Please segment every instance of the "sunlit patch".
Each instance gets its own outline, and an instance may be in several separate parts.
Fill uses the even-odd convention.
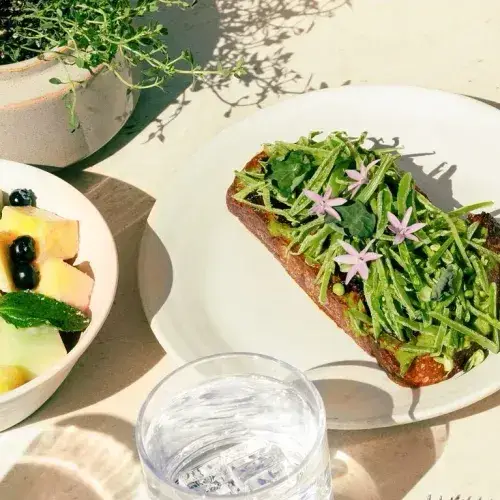
[[[66,427],[52,427],[35,436],[31,442],[2,480],[0,488],[0,499],[5,500],[17,500],[27,498],[31,500],[68,500],[78,498],[89,500],[135,500],[140,490],[141,470],[133,451],[109,435],[72,426]]]
[[[362,465],[344,452],[337,450],[331,455],[331,463],[335,500],[383,500],[378,488],[370,474]]]

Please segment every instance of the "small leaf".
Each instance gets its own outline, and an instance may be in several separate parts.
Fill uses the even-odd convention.
[[[49,79],[49,81],[51,84],[58,85],[63,84],[63,83],[59,78],[53,77]]]
[[[194,64],[194,58],[192,52],[189,50],[184,50],[181,55],[182,55],[183,58],[192,65]]]
[[[413,187],[413,179],[411,173],[406,172],[400,181],[398,188],[397,197],[397,208],[399,217],[403,217],[408,207],[407,202],[408,197]]]
[[[400,367],[400,375],[403,376],[405,375],[413,362],[420,354],[412,352],[407,352],[400,349],[397,349],[395,353],[395,357],[399,363]]]
[[[288,199],[299,187],[301,187],[306,179],[311,173],[313,167],[310,157],[297,151],[292,151],[283,159],[276,158],[268,163],[270,172],[269,178],[283,196]]]
[[[376,217],[366,209],[365,205],[357,201],[349,205],[339,206],[334,208],[341,214],[341,220],[337,223],[348,230],[351,236],[359,238],[368,238],[374,233],[376,222]]]
[[[46,325],[51,325],[57,328],[61,331],[76,332],[84,330],[88,325],[90,321],[88,317],[81,311],[64,303],[44,295],[31,292],[14,292],[4,295],[0,300],[0,316],[9,323],[19,328],[25,328]]]
[[[453,280],[455,273],[454,268],[451,264],[442,270],[438,279],[432,290],[431,297],[432,300],[440,300],[445,290],[453,285]]]
[[[336,232],[343,236],[345,235],[345,232],[343,228],[338,225],[338,220],[331,216],[332,215],[327,214],[325,218],[325,223],[329,226]]]
[[[478,349],[472,354],[466,362],[463,369],[465,373],[469,371],[473,368],[477,366],[482,363],[485,359],[485,355],[483,350],[482,349]]]

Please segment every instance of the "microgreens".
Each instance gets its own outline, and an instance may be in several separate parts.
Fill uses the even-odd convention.
[[[493,280],[500,264],[500,255],[491,244],[500,234],[490,215],[469,213],[492,204],[487,202],[468,205],[446,214],[417,189],[411,172],[403,172],[397,164],[398,154],[388,150],[366,150],[363,145],[366,135],[353,139],[343,132],[334,132],[318,142],[312,134],[294,143],[278,142],[266,146],[261,171],[242,171],[237,176],[241,185],[235,199],[265,213],[272,236],[284,239],[291,254],[304,256],[305,263],[315,269],[319,303],[326,304],[330,293],[345,297],[351,329],[357,335],[371,335],[396,357],[402,377],[419,355],[430,354],[449,374],[455,367],[458,352],[467,358],[466,370],[480,363],[488,352],[500,352],[500,325],[497,284]],[[347,201],[331,196],[346,196],[350,191],[355,199]],[[361,283],[349,284],[357,274],[362,278]],[[425,233],[419,239],[415,233],[425,227]],[[359,170],[348,170],[355,163]],[[310,211],[311,199],[315,203]]]

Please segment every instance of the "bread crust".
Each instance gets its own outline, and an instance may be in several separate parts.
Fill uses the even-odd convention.
[[[329,290],[324,305],[319,300],[319,286],[316,282],[317,269],[308,265],[302,255],[294,255],[287,251],[288,242],[283,238],[272,236],[268,229],[270,218],[269,214],[233,199],[241,186],[236,178],[226,193],[226,201],[229,211],[239,219],[245,227],[259,239],[282,265],[287,272],[318,306],[324,312],[365,351],[376,359],[380,366],[392,380],[401,385],[416,388],[441,382],[461,370],[463,361],[457,360],[454,370],[447,374],[442,364],[436,361],[429,355],[420,356],[416,358],[404,376],[400,376],[400,365],[392,352],[384,348],[370,335],[360,336],[355,334],[349,323],[347,312],[349,307],[345,297],[339,297]],[[247,163],[243,170],[255,170],[260,168],[260,162],[266,158],[265,153],[260,152]]]

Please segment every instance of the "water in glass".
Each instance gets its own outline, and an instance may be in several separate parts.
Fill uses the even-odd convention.
[[[162,406],[162,410],[151,418],[143,440],[145,451],[157,476],[199,495],[222,496],[238,495],[242,498],[256,500],[332,500],[329,457],[325,431],[318,428],[318,419],[310,404],[294,386],[266,376],[250,374],[211,379],[176,395]],[[165,489],[157,488],[154,481],[150,481],[151,496],[159,498],[185,498],[173,492],[171,497],[164,495]],[[276,488],[268,487],[276,482]]]

